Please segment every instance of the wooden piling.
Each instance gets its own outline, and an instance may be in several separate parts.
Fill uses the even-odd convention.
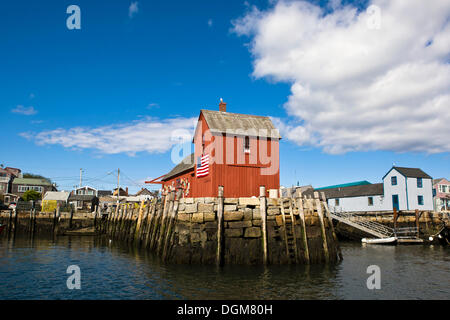
[[[319,198],[319,194],[318,192],[314,192],[314,196],[317,212],[318,213],[321,230],[322,237],[322,241],[325,258],[325,260],[328,264],[329,260],[329,256],[328,243],[326,233],[325,226],[322,209],[321,202]]]
[[[417,208],[415,211],[415,222],[417,230],[417,235],[416,233],[417,238],[419,238],[420,232],[419,227],[420,229],[419,220],[419,212]]]
[[[163,195],[159,204],[158,209],[156,215],[154,219],[154,226],[152,231],[152,235],[150,240],[150,249],[153,250],[155,249],[157,245],[157,240],[160,227],[161,229],[161,224],[162,214],[167,206],[168,198],[166,195]]]
[[[168,218],[167,226],[166,237],[163,250],[163,254],[162,258],[164,262],[166,260],[168,255],[169,249],[173,240],[173,229],[176,215],[178,210],[179,202],[180,198],[182,197],[183,191],[180,187],[176,192],[174,201],[172,209],[169,213]]]
[[[163,245],[164,237],[166,230],[167,216],[169,211],[171,211],[173,207],[174,192],[172,191],[171,191],[168,196],[169,200],[165,207],[164,208],[162,217],[161,222],[160,233],[159,233],[157,249],[156,251],[158,254],[162,254],[161,249],[162,251]]]
[[[142,200],[140,205],[137,222],[135,230],[134,240],[137,241],[138,244],[140,241],[140,235],[141,225],[143,221],[144,207],[144,200]]]
[[[219,185],[218,190],[218,196],[217,219],[217,240],[216,261],[216,265],[220,267],[221,266],[223,265],[223,258],[224,236],[224,215],[223,217],[224,211],[224,187]]]
[[[330,213],[327,203],[326,197],[324,192],[321,192],[321,198],[323,202],[325,210],[325,213],[329,221],[330,226],[332,233],[333,238],[337,251],[340,262],[341,261],[343,260],[343,257],[341,249],[339,243],[334,227],[332,219]]]
[[[296,190],[296,201],[297,207],[301,222],[302,234],[302,238],[304,250],[304,257],[307,264],[311,263],[310,262],[309,250],[307,236],[306,226],[304,210],[303,201],[302,195],[300,190]]]
[[[265,186],[260,186],[260,193],[259,197],[260,201],[260,212],[262,224],[261,227],[262,231],[263,251],[263,264],[266,265],[268,264],[268,249],[267,228],[267,206],[266,191]]]

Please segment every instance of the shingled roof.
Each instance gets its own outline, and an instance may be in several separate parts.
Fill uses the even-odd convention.
[[[225,133],[241,135],[246,131],[255,130],[255,135],[261,137],[277,139],[281,139],[281,136],[269,117],[252,115],[234,113],[219,111],[206,110],[202,109],[201,112],[204,116],[211,133]]]
[[[431,177],[420,169],[418,168],[411,168],[401,167],[397,167],[393,166],[391,170],[394,169],[396,170],[406,177],[419,178],[426,178],[431,179]]]
[[[176,166],[167,174],[162,178],[160,179],[163,181],[167,180],[171,178],[188,170],[193,169],[195,165],[194,160],[194,153],[193,153],[186,157]]]
[[[369,196],[382,195],[384,194],[383,183],[379,183],[375,184],[359,185],[345,187],[331,188],[327,189],[317,190],[319,193],[324,192],[327,199],[364,196]],[[313,195],[315,190],[309,190],[303,193],[306,195]]]

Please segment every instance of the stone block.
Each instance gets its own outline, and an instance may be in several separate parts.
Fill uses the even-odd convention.
[[[283,221],[283,217],[281,215],[277,215],[276,217],[275,215],[277,225],[280,226],[284,225]]]
[[[238,202],[238,199],[236,198],[224,198],[224,204],[236,204],[237,206]]]
[[[279,202],[279,199],[275,198],[271,198],[267,199],[267,204],[271,206],[278,206]]]
[[[239,205],[259,205],[260,203],[260,202],[259,198],[250,198],[247,197],[243,198],[239,198]]]
[[[244,237],[249,238],[257,238],[261,237],[261,228],[257,227],[248,227],[250,228],[246,228],[244,233]]]
[[[224,211],[235,211],[237,210],[237,206],[235,205],[224,205]]]
[[[198,206],[198,211],[201,212],[213,212],[214,206],[213,204],[207,204],[199,203]]]
[[[180,221],[190,221],[191,217],[191,214],[182,214],[178,213],[177,215],[177,219]]]
[[[217,198],[209,197],[205,197],[205,204],[214,204],[216,199]]]
[[[252,222],[250,221],[237,221],[233,222],[228,222],[228,228],[241,228],[250,227],[252,226]]]
[[[252,225],[255,226],[261,226],[262,224],[262,220],[260,219],[258,220],[252,220]]]
[[[243,234],[243,229],[225,229],[224,234],[225,232],[225,237],[241,237]]]
[[[205,223],[207,221],[215,221],[216,219],[216,214],[212,212],[210,213],[204,213],[204,219]]]
[[[217,229],[217,223],[215,222],[205,222],[205,229]]]
[[[191,221],[194,222],[199,223],[203,223],[204,221],[204,214],[202,213],[194,213],[193,212]]]
[[[252,220],[253,216],[252,211],[251,213],[251,209],[250,208],[250,212],[244,212],[244,220]]]
[[[225,211],[224,214],[224,220],[227,221],[238,221],[243,219],[243,212],[233,211]]]
[[[198,212],[198,207],[197,209],[198,204],[196,203],[192,203],[194,204],[187,204],[185,210],[186,213],[193,213]]]
[[[267,210],[267,215],[275,215],[280,214],[280,208],[278,207],[269,207]]]
[[[185,199],[185,203],[188,204],[193,204],[194,202],[194,198],[183,198]]]

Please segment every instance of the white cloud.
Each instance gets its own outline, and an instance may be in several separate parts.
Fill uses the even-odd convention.
[[[450,151],[450,47],[450,1],[438,0],[427,2],[420,0],[400,1],[374,0],[370,3],[380,9],[379,29],[372,27],[375,16],[370,12],[360,11],[351,6],[342,6],[338,0],[330,4],[334,10],[327,14],[319,7],[306,2],[290,1],[280,1],[264,12],[252,6],[247,14],[234,22],[234,33],[251,37],[251,50],[254,60],[253,75],[257,78],[263,77],[291,83],[291,94],[284,106],[290,118],[289,123],[281,124],[285,136],[299,144],[317,146],[330,153],[341,153],[350,151],[379,150],[408,151],[434,153]]]
[[[18,105],[17,107],[11,110],[12,113],[16,113],[26,115],[33,115],[37,113],[37,111],[33,106],[27,107],[22,106],[24,105]]]
[[[138,2],[136,1],[137,2],[132,2],[129,7],[129,18],[133,18],[139,11]]]
[[[208,26],[211,27],[212,27],[213,23],[213,20],[211,19],[210,18],[207,22]]]
[[[61,129],[63,128],[35,133],[26,132],[20,134],[21,136],[34,141],[39,145],[61,145],[66,148],[75,149],[93,149],[103,154],[112,154],[125,153],[132,156],[138,152],[159,153],[163,153],[168,151],[176,144],[180,142],[180,137],[191,137],[197,118],[176,118],[163,120],[152,118],[146,118],[146,119],[118,125],[111,125],[94,128],[84,127],[76,127],[68,129]]]

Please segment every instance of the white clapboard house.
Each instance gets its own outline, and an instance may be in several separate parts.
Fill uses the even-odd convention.
[[[331,212],[355,212],[378,211],[391,211],[395,208],[398,210],[433,210],[433,202],[432,179],[430,176],[418,168],[394,167],[387,172],[383,178],[383,183],[372,184],[368,183],[361,184],[336,186],[317,189],[314,191],[324,192]]]

